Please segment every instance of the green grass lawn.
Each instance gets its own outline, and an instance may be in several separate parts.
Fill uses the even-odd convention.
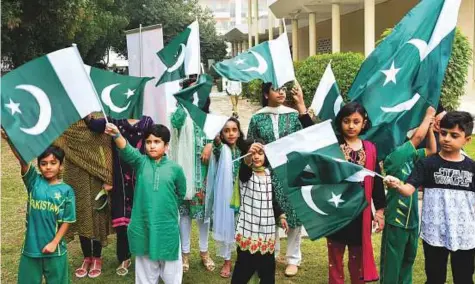
[[[5,143],[2,140],[1,151],[1,172],[2,176],[1,187],[1,283],[16,283],[19,257],[24,234],[24,227],[26,199],[26,194],[20,177],[18,164]],[[278,264],[277,268],[277,283],[327,283],[327,253],[325,240],[311,241],[305,238],[302,243],[303,261],[299,274],[292,278],[286,278],[283,273],[284,265]],[[70,267],[73,283],[134,283],[134,274],[133,267],[127,277],[120,277],[115,274],[115,269],[118,265],[115,255],[115,237],[111,236],[111,244],[103,249],[103,273],[100,278],[92,280],[88,279],[75,279],[72,272],[82,263],[82,256],[78,240],[71,242],[68,247],[69,251]],[[221,261],[214,256],[217,267],[216,272],[208,272],[202,267],[197,249],[198,244],[196,226],[193,225],[191,266],[189,272],[184,275],[184,283],[229,283],[229,280],[220,279],[219,272]],[[416,260],[414,272],[414,284],[424,283],[425,279],[422,246],[419,246],[419,252]],[[379,265],[379,258],[381,235],[376,233],[373,237],[374,248],[377,262]],[[471,157],[475,159],[475,142],[472,142],[466,150]],[[210,251],[213,256],[215,251],[213,241],[210,241]],[[283,251],[285,251],[286,241],[282,240]],[[447,283],[453,283],[449,273]]]

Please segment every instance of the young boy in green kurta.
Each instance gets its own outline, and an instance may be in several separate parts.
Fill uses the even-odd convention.
[[[400,194],[395,190],[388,190],[387,195],[387,206],[385,212],[386,225],[383,232],[381,251],[381,274],[380,283],[385,284],[391,283],[398,284],[408,284],[412,283],[413,266],[416,256],[418,244],[419,232],[418,191],[415,191],[411,196],[407,197]],[[426,112],[424,120],[415,132],[411,139],[400,146],[387,156],[384,162],[384,169],[386,174],[394,176],[404,181],[408,178],[412,171],[417,160],[436,153],[437,147],[432,125],[434,121],[435,109],[430,106]],[[424,139],[425,136],[427,143],[427,148],[417,150],[417,148]]]
[[[135,169],[137,177],[131,219],[128,229],[128,236],[131,253],[136,256],[136,283],[157,283],[160,277],[167,284],[177,284],[182,282],[182,268],[179,237],[179,220],[178,211],[186,192],[186,180],[181,166],[168,159],[166,153],[170,139],[170,131],[164,125],[153,125],[144,134],[146,155],[142,155],[136,148],[130,146],[114,124],[107,123],[105,133],[113,136],[121,158]]]
[[[25,163],[12,146],[2,129],[2,136],[8,141],[13,153],[20,162],[22,178],[28,193],[26,220],[26,231],[21,253],[18,275],[18,284],[42,283],[43,275],[47,283],[70,283],[69,274],[69,267],[66,242],[62,239],[68,229],[70,224],[76,221],[75,208],[75,197],[73,189],[67,184],[63,183],[60,177],[64,156],[64,151],[58,147],[50,146],[38,157],[38,166],[41,176],[30,163]]]

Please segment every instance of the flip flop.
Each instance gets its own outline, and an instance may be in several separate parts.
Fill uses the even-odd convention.
[[[131,264],[131,260],[129,259],[125,260],[121,263],[121,264],[116,270],[116,274],[120,276],[126,276],[128,273],[129,272],[128,269],[129,268]]]
[[[185,273],[189,271],[189,255],[191,254],[187,253],[183,253],[182,255],[182,259],[183,271]]]
[[[82,278],[88,275],[88,271],[90,266],[92,262],[92,258],[90,257],[85,257],[81,266],[75,270],[75,276],[78,278]]]
[[[211,272],[215,270],[215,265],[214,261],[210,258],[209,254],[207,252],[204,254],[200,254],[200,255],[202,262],[202,263],[206,269],[206,270]]]
[[[229,270],[230,271],[225,272],[227,271],[223,271],[226,265],[223,265],[223,266],[220,272],[220,276],[223,278],[230,278],[231,275],[232,265],[230,265]]]
[[[102,259],[100,258],[96,258],[94,257],[92,261],[92,266],[88,274],[89,278],[96,278],[100,276],[102,272]]]

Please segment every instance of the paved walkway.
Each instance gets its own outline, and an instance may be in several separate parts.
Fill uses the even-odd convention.
[[[260,105],[249,102],[247,99],[240,97],[238,104],[238,111],[239,119],[241,123],[242,130],[246,136],[248,127],[248,126],[253,113],[255,113],[260,107]],[[228,116],[232,116],[232,104],[229,96],[224,93],[211,93],[211,112]]]

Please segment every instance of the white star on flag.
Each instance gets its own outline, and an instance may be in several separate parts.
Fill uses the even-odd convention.
[[[235,60],[235,65],[239,65],[244,64],[244,59],[240,58],[239,58]]]
[[[332,192],[332,198],[328,200],[328,202],[332,202],[334,203],[336,208],[338,208],[339,204],[340,203],[344,202],[344,200],[340,198],[342,194],[336,195]]]
[[[19,109],[20,103],[16,103],[12,101],[12,100],[11,98],[9,104],[5,104],[5,106],[10,109],[11,109],[12,115],[13,115],[18,112],[18,113],[22,114],[21,110]]]
[[[127,100],[128,99],[132,96],[134,95],[135,91],[136,90],[127,89],[129,90],[125,93],[123,94],[127,96]]]
[[[401,68],[395,68],[395,64],[393,60],[391,67],[387,70],[382,70],[380,71],[386,75],[385,83],[384,81],[383,87],[391,81],[396,84],[396,76],[398,72],[399,72]]]

